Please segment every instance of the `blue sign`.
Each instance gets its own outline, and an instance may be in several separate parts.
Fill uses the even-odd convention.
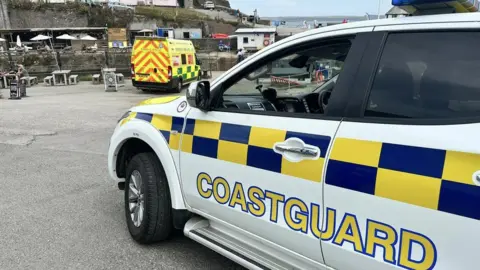
[[[115,48],[123,48],[124,42],[125,41],[112,41],[112,47]]]

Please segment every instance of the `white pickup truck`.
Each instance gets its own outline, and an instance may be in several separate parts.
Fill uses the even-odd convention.
[[[480,13],[467,13],[366,21],[339,25],[311,30],[280,41],[251,56],[212,82],[200,81],[191,84],[185,96],[168,96],[147,100],[133,107],[121,117],[111,138],[108,159],[109,174],[125,192],[125,210],[129,233],[137,242],[146,244],[167,239],[174,229],[182,229],[186,236],[250,269],[440,269],[479,269],[477,245],[480,241],[480,56],[475,44],[480,44]],[[278,63],[311,75],[310,79],[295,79],[295,73],[286,82],[269,80]]]

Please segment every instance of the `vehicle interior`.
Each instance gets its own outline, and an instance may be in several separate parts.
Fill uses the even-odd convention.
[[[398,41],[390,43],[383,53],[383,57],[380,63],[373,83],[365,116],[372,117],[405,118],[443,118],[452,116],[465,117],[478,115],[480,108],[478,85],[480,81],[479,77],[474,75],[478,65],[478,59],[468,51],[463,49],[464,45],[456,43],[449,44],[448,50],[443,47],[433,47],[426,49],[422,43],[412,43],[407,46]],[[445,51],[452,51],[456,54],[445,54]]]
[[[229,110],[275,111],[279,112],[323,114],[328,106],[329,99],[334,89],[351,45],[351,40],[347,39],[297,52],[280,58],[261,67],[252,72],[228,88],[216,107]],[[317,80],[319,76],[323,76],[322,80]]]

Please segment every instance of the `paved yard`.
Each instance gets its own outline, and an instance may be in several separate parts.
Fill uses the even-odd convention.
[[[106,168],[108,141],[118,118],[130,107],[140,101],[156,95],[142,93],[128,86],[115,93],[105,93],[102,85],[93,86],[89,83],[82,83],[78,86],[58,87],[36,87],[27,89],[29,97],[19,100],[8,100],[8,90],[2,90],[3,97],[0,101],[0,177],[1,192],[0,201],[0,214],[2,218],[0,225],[0,260],[2,269],[241,269],[239,266],[208,249],[184,237],[181,232],[169,242],[147,247],[135,244],[128,234],[124,218],[122,193],[108,177]]]

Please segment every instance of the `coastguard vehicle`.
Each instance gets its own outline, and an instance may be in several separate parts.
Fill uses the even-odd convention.
[[[171,39],[163,37],[145,37],[137,36],[132,49],[131,62],[131,67],[132,85],[137,88],[146,91],[164,90],[178,92],[182,90],[183,86],[192,82],[200,79],[201,70],[200,66],[201,62],[197,58],[195,49],[191,41],[187,40],[183,40]]]
[[[377,20],[343,24],[311,30],[280,41],[255,54],[211,82],[203,81],[192,83],[184,96],[159,97],[145,101],[133,107],[120,118],[110,142],[108,157],[109,174],[124,192],[126,223],[132,238],[143,244],[166,240],[175,229],[183,230],[186,236],[250,269],[362,269],[369,270],[402,269],[479,269],[477,246],[480,241],[480,97],[480,55],[475,48],[480,42],[480,13],[466,13]],[[322,84],[311,80],[290,80],[287,85],[267,79],[279,63],[301,73],[310,72],[317,61],[332,69],[332,77]]]

